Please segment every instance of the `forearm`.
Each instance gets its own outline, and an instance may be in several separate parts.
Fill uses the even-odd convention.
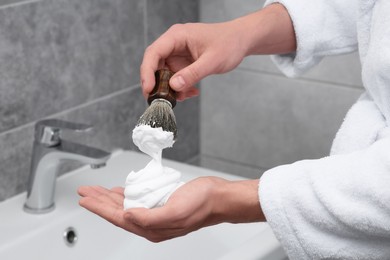
[[[237,28],[238,36],[242,41],[242,46],[246,46],[246,56],[257,54],[282,54],[296,51],[296,39],[293,24],[288,12],[282,4],[272,4],[258,11],[231,21],[232,25]]]
[[[259,183],[259,179],[255,180],[233,181],[222,180],[216,187],[214,197],[213,218],[215,218],[215,222],[246,223],[253,222],[265,221],[265,217],[262,211],[259,201],[258,191]]]

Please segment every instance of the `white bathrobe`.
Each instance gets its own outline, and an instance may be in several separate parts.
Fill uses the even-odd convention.
[[[390,49],[390,0],[268,0],[265,5],[275,2],[281,2],[287,9],[293,22],[297,40],[297,52],[286,55],[278,55],[272,57],[277,66],[288,76],[298,76],[319,62],[322,57],[359,50],[362,67],[362,77],[366,91],[348,113],[333,143],[331,155],[322,159],[301,161],[268,170],[260,179],[259,197],[262,208],[269,223],[291,260],[318,259],[390,259],[390,127]]]

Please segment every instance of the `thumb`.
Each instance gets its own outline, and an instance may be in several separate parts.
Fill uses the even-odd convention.
[[[197,84],[200,80],[213,73],[213,68],[212,64],[213,60],[211,59],[209,55],[204,54],[204,55],[194,62],[188,66],[180,70],[174,74],[169,83],[171,87],[175,90],[180,92]]]
[[[125,212],[124,217],[127,220],[133,223],[142,228],[154,229],[155,228],[168,228],[175,225],[175,221],[172,221],[174,216],[172,216],[171,209],[169,209],[165,206],[161,207],[149,209],[145,208],[135,208],[129,209]]]
[[[149,209],[145,208],[131,208],[133,209],[128,209],[124,214],[124,218],[129,221],[139,226],[143,226],[147,225],[148,219],[147,221],[147,217]]]

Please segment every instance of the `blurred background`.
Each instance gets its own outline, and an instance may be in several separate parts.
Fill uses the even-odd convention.
[[[0,201],[25,191],[28,178],[35,122],[44,118],[57,118],[94,125],[95,129],[89,134],[64,133],[64,138],[91,145],[107,150],[124,149],[138,150],[131,142],[130,134],[138,118],[144,111],[147,105],[141,93],[139,82],[139,67],[145,48],[173,24],[191,22],[219,22],[229,20],[260,9],[264,2],[260,0],[215,0],[211,1],[175,0],[4,0],[0,5]],[[164,157],[175,160],[256,179],[267,169],[299,160],[318,158],[328,155],[333,138],[347,111],[363,90],[360,75],[360,64],[356,53],[324,59],[317,67],[298,79],[289,79],[280,73],[267,56],[248,57],[238,68],[227,74],[208,77],[200,83],[201,93],[200,97],[179,103],[175,109],[179,131],[179,138],[173,148],[164,152]],[[62,171],[76,167],[71,164]]]

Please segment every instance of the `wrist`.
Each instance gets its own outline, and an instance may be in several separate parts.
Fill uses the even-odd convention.
[[[268,6],[260,10],[232,21],[241,29],[239,36],[244,47],[246,45],[245,56],[263,54],[279,54],[292,52],[296,50],[296,43],[295,34],[292,21],[287,10],[282,4],[276,3]]]
[[[258,194],[258,190],[259,180],[228,181],[220,179],[215,185],[213,197],[213,217],[218,224],[223,222],[238,223],[244,223],[266,221],[260,205]]]

